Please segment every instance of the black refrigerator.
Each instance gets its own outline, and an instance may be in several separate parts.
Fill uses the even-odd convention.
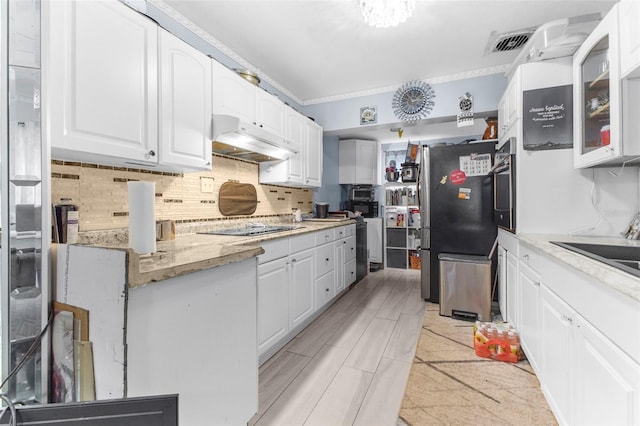
[[[440,273],[438,256],[440,253],[489,256],[498,232],[493,217],[493,177],[490,173],[495,151],[495,141],[479,142],[430,146],[426,145],[421,147],[421,152],[418,185],[421,219],[421,298],[436,303],[440,303],[440,290],[439,285]]]

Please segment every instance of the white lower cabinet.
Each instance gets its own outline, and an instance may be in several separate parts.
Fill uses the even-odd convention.
[[[289,329],[288,306],[289,282],[288,276],[289,272],[289,259],[285,257],[262,264],[258,266],[258,351],[260,354],[267,348],[274,344],[286,335]]]
[[[317,307],[318,309],[322,307],[332,300],[335,295],[334,282],[334,275],[333,271],[315,280],[316,294]]]
[[[532,269],[525,264],[521,262],[519,266],[519,300],[520,304],[519,327],[522,336],[521,343],[522,347],[535,371],[539,372],[539,367],[537,363],[539,351],[539,342],[541,337],[539,321],[539,296],[541,281],[540,276]]]
[[[316,310],[322,307],[327,303],[335,296],[336,292],[334,283],[335,279],[335,275],[334,271],[335,265],[335,252],[333,243],[328,243],[320,246],[316,247],[316,268],[315,275],[316,297]]]
[[[345,252],[346,242],[344,238],[340,240],[336,241],[334,245],[335,249],[335,289],[336,293],[342,291],[345,287]]]
[[[640,424],[640,360],[637,349],[638,336],[636,329],[640,316],[638,303],[613,292],[602,283],[520,242],[520,286],[518,311],[515,315],[518,320],[522,346],[540,381],[542,390],[559,424],[629,425]],[[620,329],[627,329],[630,333],[621,333]],[[606,308],[610,313],[601,313]]]
[[[518,261],[516,255],[509,251],[507,251],[506,258],[506,275],[507,279],[506,286],[506,296],[507,300],[506,313],[507,311],[506,319],[509,323],[513,324],[516,328],[520,328],[520,322],[518,317],[520,308],[519,305],[519,290],[518,267]]]
[[[640,424],[640,366],[614,345],[594,327],[580,316],[576,314],[574,322],[576,332],[574,336],[574,363],[575,369],[574,380],[575,408],[572,424],[609,424],[613,425]],[[629,324],[631,332],[637,332],[637,324]]]
[[[569,306],[546,287],[542,286],[540,293],[541,299],[541,321],[539,334],[543,336],[539,360],[541,371],[537,373],[541,379],[541,386],[551,408],[560,424],[568,424],[571,419],[570,415],[571,409],[570,393],[571,379],[572,324],[574,316],[574,312]],[[530,362],[532,357],[527,353]],[[535,363],[539,363],[537,357]]]
[[[353,284],[356,280],[356,240],[354,234],[346,238],[345,251],[345,266],[344,275],[345,287]]]
[[[314,313],[314,249],[308,249],[291,255],[289,261],[290,261],[289,304],[290,309],[289,316],[289,324],[291,329],[297,326]]]

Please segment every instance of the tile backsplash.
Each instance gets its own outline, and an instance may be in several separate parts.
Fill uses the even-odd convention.
[[[313,190],[271,185],[263,185],[258,182],[259,170],[258,164],[234,159],[214,154],[212,172],[177,173],[155,172],[82,163],[57,161],[52,161],[51,198],[53,203],[58,203],[63,198],[70,198],[72,203],[78,205],[80,214],[80,231],[87,231],[124,228],[128,227],[128,205],[127,182],[132,180],[155,182],[156,200],[155,208],[156,220],[173,220],[179,223],[220,220],[226,218],[219,212],[218,201],[218,193],[221,185],[229,180],[252,184],[256,187],[258,203],[255,213],[250,216],[230,216],[230,218],[264,217],[290,214],[298,208],[304,213],[311,213],[313,206]],[[213,179],[213,193],[205,193],[201,191],[201,178]]]

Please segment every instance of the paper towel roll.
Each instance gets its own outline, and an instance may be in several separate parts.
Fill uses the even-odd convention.
[[[152,253],[156,251],[155,203],[155,182],[128,182],[129,214],[129,247],[133,249],[136,253]]]

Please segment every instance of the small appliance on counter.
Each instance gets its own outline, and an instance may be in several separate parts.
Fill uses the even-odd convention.
[[[349,199],[356,201],[370,201],[374,200],[375,196],[374,189],[372,185],[353,185],[350,191],[350,195]]]
[[[416,182],[418,173],[418,163],[402,163],[401,176],[402,182]]]
[[[363,201],[349,200],[344,202],[344,209],[353,212],[360,212],[362,216],[367,218],[378,217],[378,213],[379,205],[377,201]]]
[[[315,207],[316,217],[319,218],[327,218],[328,213],[329,203],[325,202],[317,202],[316,204],[315,202]]]

